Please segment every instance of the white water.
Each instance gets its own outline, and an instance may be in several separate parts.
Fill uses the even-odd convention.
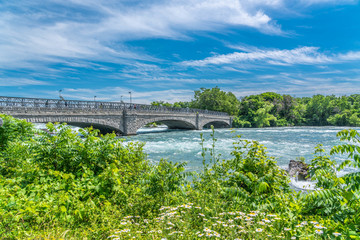
[[[285,127],[281,128],[241,129],[215,129],[216,146],[215,150],[217,154],[221,154],[221,159],[229,159],[233,150],[233,144],[236,140],[235,135],[242,135],[242,139],[254,140],[258,141],[267,148],[269,156],[274,156],[280,167],[286,169],[290,160],[302,156],[306,158],[305,162],[309,163],[313,157],[314,149],[319,143],[323,144],[327,154],[332,147],[341,143],[336,136],[337,132],[344,129],[343,127]],[[187,162],[187,170],[193,170],[198,171],[202,169],[202,158],[201,154],[202,150],[200,144],[200,133],[203,133],[205,139],[204,146],[211,149],[212,141],[210,135],[212,130],[192,131],[168,131],[164,126],[156,128],[143,128],[138,130],[138,135],[134,136],[124,137],[127,141],[140,141],[146,143],[144,150],[148,154],[148,158],[151,162],[156,163],[162,158],[166,159],[173,162]],[[313,189],[314,183],[309,182],[297,181],[293,178],[292,185],[298,188],[305,189]],[[346,159],[346,156],[339,156],[331,156],[339,164]],[[338,173],[340,176],[356,170],[348,168]],[[38,128],[44,128],[44,125],[38,125]],[[360,128],[354,128],[359,131]]]
[[[219,129],[215,130],[216,146],[215,150],[217,154],[221,154],[221,158],[225,159],[229,159],[233,150],[233,144],[236,140],[235,136],[242,135],[242,139],[254,140],[258,141],[267,148],[269,156],[274,156],[280,167],[287,169],[289,161],[298,157],[305,157],[308,164],[314,156],[313,154],[316,146],[321,143],[328,154],[331,148],[336,145],[342,144],[336,136],[337,132],[346,128],[343,127],[286,127],[284,128],[239,129]],[[204,133],[205,143],[205,147],[211,148],[212,142],[210,135],[211,130],[204,130],[202,131],[178,131],[159,133],[154,133],[140,134],[136,136],[126,137],[127,141],[139,141],[146,142],[145,150],[148,154],[149,161],[156,162],[163,158],[165,158],[173,162],[187,162],[187,170],[202,170],[201,142],[200,133]],[[315,183],[306,181],[297,181],[293,178],[291,184],[295,187],[301,189],[314,189]],[[345,160],[347,156],[330,156],[339,164]],[[347,168],[337,174],[340,175],[355,171],[355,169]],[[354,128],[359,131],[360,128]],[[138,133],[142,133],[141,129]]]

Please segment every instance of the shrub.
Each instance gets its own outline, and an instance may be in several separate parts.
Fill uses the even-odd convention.
[[[137,143],[124,144],[122,140],[116,139],[114,134],[99,137],[98,132],[91,129],[81,131],[83,138],[65,125],[59,125],[47,124],[48,132],[36,132],[31,124],[5,116],[5,123],[1,130],[1,137],[4,149],[0,156],[0,235],[9,238],[22,238],[34,231],[37,237],[43,232],[56,232],[60,229],[85,229],[90,228],[96,224],[96,229],[87,233],[91,236],[105,236],[110,228],[109,222],[118,222],[116,216],[127,209],[130,200],[140,181],[149,170],[149,165],[143,152],[143,144]]]

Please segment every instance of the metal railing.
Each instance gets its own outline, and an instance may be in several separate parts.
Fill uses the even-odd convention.
[[[212,115],[228,116],[228,113],[206,110],[200,109],[157,106],[143,104],[119,102],[86,101],[76,100],[54,99],[30,98],[10,97],[0,96],[0,109],[10,110],[23,109],[44,109],[59,110],[74,109],[89,110],[93,109],[108,110],[134,110],[154,112],[170,112],[193,113],[200,113]]]

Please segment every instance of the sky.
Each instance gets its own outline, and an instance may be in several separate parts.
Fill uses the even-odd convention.
[[[90,100],[105,101],[129,101],[131,91],[132,101],[137,103],[189,101],[193,98],[195,89],[218,87],[225,91],[230,91],[239,97],[270,91],[297,97],[319,94],[340,96],[360,93],[360,5],[358,0],[149,0],[0,0],[0,96],[47,98],[59,98],[59,93],[66,99]]]

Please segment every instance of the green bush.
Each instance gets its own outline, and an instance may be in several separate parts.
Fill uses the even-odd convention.
[[[281,127],[289,126],[289,124],[286,119],[278,119],[276,122],[276,126]]]
[[[5,123],[0,129],[1,144],[0,155],[0,239],[99,239],[112,238],[129,239],[135,237],[139,239],[195,239],[211,237],[221,239],[267,239],[349,239],[359,237],[359,173],[351,173],[339,178],[334,170],[350,166],[358,168],[360,164],[360,135],[354,130],[339,131],[338,136],[347,143],[333,148],[331,154],[345,153],[350,157],[338,167],[324,152],[320,145],[316,149],[315,156],[311,164],[311,176],[317,183],[318,190],[308,193],[295,192],[289,186],[289,180],[284,171],[276,165],[275,159],[267,155],[265,147],[255,141],[239,140],[235,142],[231,159],[223,160],[215,152],[216,139],[214,129],[211,135],[214,144],[209,148],[205,148],[202,135],[203,170],[195,173],[185,171],[185,163],[172,163],[163,159],[156,164],[149,164],[143,151],[144,143],[125,143],[111,134],[103,136],[93,129],[80,130],[82,137],[65,125],[47,124],[48,132],[36,131],[31,124],[2,114]]]
[[[124,144],[121,140],[115,138],[115,134],[98,137],[98,132],[91,129],[82,131],[83,138],[65,125],[54,126],[52,123],[47,125],[49,132],[39,132],[35,135],[31,124],[5,116],[5,123],[1,128],[1,136],[4,149],[1,153],[0,162],[0,236],[11,238],[20,238],[33,231],[54,231],[58,228],[62,229],[91,228],[93,224],[102,225],[108,225],[109,217],[116,213],[118,214],[127,209],[127,205],[136,186],[149,170],[149,165],[143,152],[143,144],[135,143]],[[103,229],[97,229],[95,233],[88,233],[93,236],[102,232],[106,235],[111,227],[107,226]],[[112,221],[117,221],[114,215]],[[109,214],[105,219],[103,215]]]
[[[3,120],[3,124],[0,128],[0,151],[4,151],[8,145],[9,142],[18,141],[24,141],[30,139],[33,135],[35,131],[32,124],[27,122],[24,120],[17,120],[10,116],[2,114],[0,114],[0,118],[4,119]]]
[[[241,128],[249,128],[251,127],[251,123],[248,121],[239,119],[239,117],[235,117],[233,121],[233,126]]]

